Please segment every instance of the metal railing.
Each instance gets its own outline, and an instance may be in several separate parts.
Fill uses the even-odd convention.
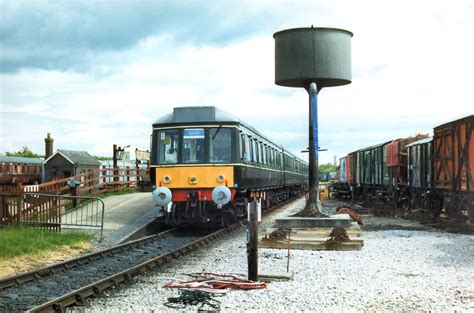
[[[44,228],[60,230],[63,228],[100,228],[100,241],[103,237],[104,215],[105,207],[104,203],[99,197],[74,196],[34,193],[25,193],[22,195],[23,209],[19,217],[19,223]]]

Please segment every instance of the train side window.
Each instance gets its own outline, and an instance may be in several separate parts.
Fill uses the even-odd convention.
[[[262,162],[263,164],[267,164],[267,156],[266,145],[261,144],[262,150]]]
[[[244,134],[241,134],[241,160],[245,160],[248,154],[245,138],[248,137]]]
[[[256,139],[253,140],[254,152],[254,161],[258,163],[259,161],[259,154],[258,143]]]
[[[180,144],[180,138],[178,130],[166,130],[158,132],[158,148],[157,146],[158,152],[158,164],[174,164],[178,162],[178,155]]]
[[[229,163],[231,160],[231,129],[227,128],[212,128],[210,131],[210,139],[209,155],[211,163]]]
[[[249,150],[250,157],[250,161],[254,162],[255,160],[255,151],[254,147],[253,140],[250,136],[248,136],[249,148],[250,152]]]
[[[244,135],[245,144],[247,149],[247,152],[245,158],[246,161],[250,162],[252,158],[251,155],[251,148],[250,141],[248,136]]]
[[[271,159],[271,150],[267,145],[266,147],[267,163],[267,164],[271,165],[272,164]]]

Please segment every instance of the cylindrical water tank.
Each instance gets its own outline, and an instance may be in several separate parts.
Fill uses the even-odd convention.
[[[347,30],[332,28],[312,28],[297,28],[285,30],[275,33],[273,36],[275,40],[275,84],[283,86],[308,88],[310,83],[314,82],[318,85],[318,89],[325,87],[329,87],[350,84],[352,79],[351,70],[351,39],[353,34]]]

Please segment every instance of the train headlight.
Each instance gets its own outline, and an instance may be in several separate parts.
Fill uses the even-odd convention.
[[[225,179],[224,175],[220,175],[217,177],[217,181],[220,183],[223,183]]]
[[[166,184],[170,183],[171,180],[170,176],[167,175],[163,177],[163,182]]]
[[[172,200],[172,194],[169,188],[163,186],[158,188],[153,191],[153,198],[157,206],[167,206]]]
[[[231,199],[231,192],[229,188],[225,186],[218,186],[213,189],[212,193],[212,197],[213,201],[217,204],[219,208],[228,203]]]

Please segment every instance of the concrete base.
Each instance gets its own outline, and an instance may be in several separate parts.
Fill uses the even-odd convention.
[[[261,282],[265,282],[268,283],[278,281],[286,281],[293,280],[293,273],[291,272],[285,272],[271,273],[261,272],[263,273],[258,273],[257,280]]]
[[[290,250],[325,250],[348,251],[360,250],[364,246],[364,241],[361,235],[361,229],[352,227],[346,230],[346,231],[350,239],[342,242],[336,242],[330,239],[330,235],[333,229],[334,228],[318,228],[296,229],[292,229],[291,235],[290,246]],[[280,249],[284,250],[288,249],[288,238],[274,239],[270,238],[270,234],[272,234],[277,228],[268,228],[266,234],[261,239],[259,243],[259,248]]]
[[[315,228],[319,227],[328,228],[340,227],[349,228],[351,225],[351,217],[347,214],[336,214],[338,215],[333,215],[327,218],[313,217],[287,217],[276,219],[275,223],[277,228],[283,227],[294,228]]]

